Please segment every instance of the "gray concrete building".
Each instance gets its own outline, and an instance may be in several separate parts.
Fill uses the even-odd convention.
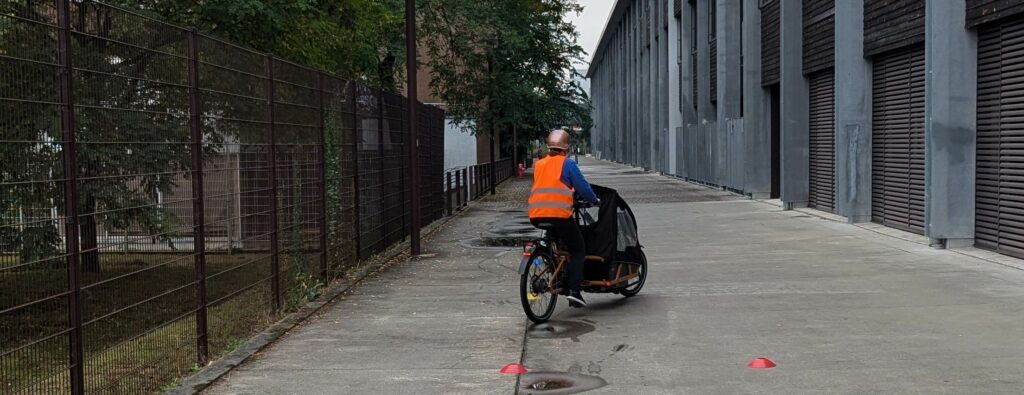
[[[936,247],[973,245],[1024,258],[1024,76],[1024,2],[973,0],[617,0],[589,68],[595,120],[591,144],[597,157],[637,166],[757,198],[779,198],[787,209],[808,207],[842,216],[851,222],[872,222],[929,237]]]

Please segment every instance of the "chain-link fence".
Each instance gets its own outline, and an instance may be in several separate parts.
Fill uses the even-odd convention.
[[[77,393],[151,393],[236,346],[285,312],[311,297],[358,261],[403,240],[409,233],[409,192],[407,99],[291,63],[137,13],[89,1],[0,1],[0,387],[2,393],[50,394]],[[424,105],[419,111],[422,221],[428,223],[443,216],[443,111]]]

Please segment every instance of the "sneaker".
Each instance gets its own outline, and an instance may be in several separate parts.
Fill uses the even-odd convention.
[[[575,291],[570,293],[570,294],[567,298],[571,307],[579,308],[582,307],[586,307],[587,303],[586,302],[579,291]]]

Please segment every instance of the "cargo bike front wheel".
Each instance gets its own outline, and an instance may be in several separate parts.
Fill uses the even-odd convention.
[[[532,251],[528,263],[520,278],[520,297],[524,311],[529,319],[535,323],[545,322],[550,318],[554,311],[558,295],[549,291],[556,288],[551,286],[553,282],[558,281],[555,275],[555,265],[550,256],[542,251]]]

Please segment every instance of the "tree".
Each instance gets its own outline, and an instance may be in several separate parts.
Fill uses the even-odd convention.
[[[573,79],[573,63],[583,58],[583,49],[577,44],[578,32],[564,17],[570,12],[578,12],[583,9],[573,0],[422,0],[421,11],[425,46],[428,52],[429,64],[434,73],[431,88],[447,105],[447,114],[457,124],[475,133],[492,133],[494,129],[515,127],[527,131],[527,138],[539,136],[549,128],[572,124],[587,124],[591,123],[589,101],[583,89]]]
[[[192,0],[118,0],[121,6],[142,10],[159,15],[163,19],[186,26],[192,26],[226,40],[271,53],[294,62],[393,91],[398,90],[398,78],[404,69],[404,29],[403,4],[401,0],[208,0],[199,2]]]

